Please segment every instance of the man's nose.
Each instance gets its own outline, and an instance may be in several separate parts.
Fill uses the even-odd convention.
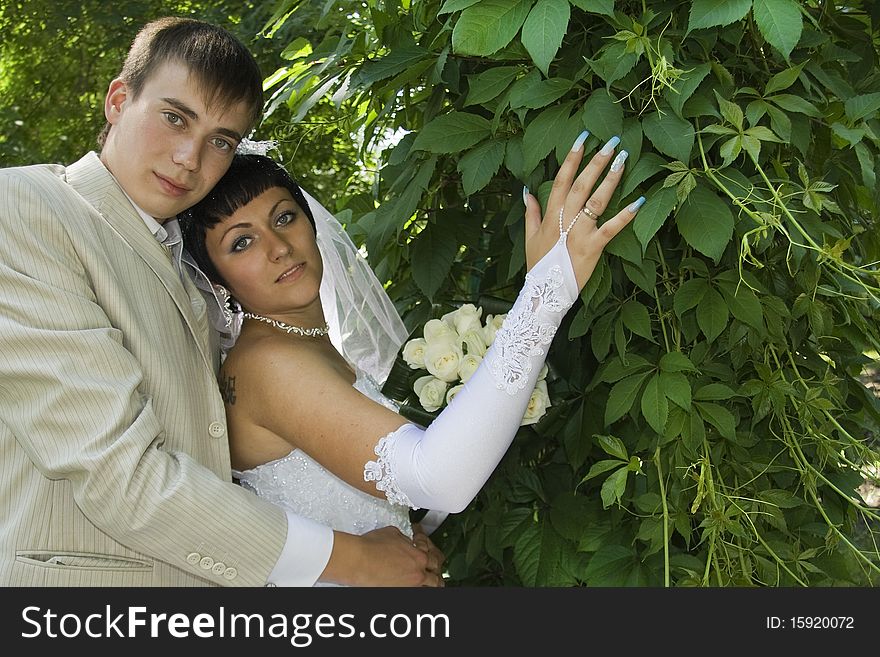
[[[197,171],[200,166],[200,158],[201,150],[199,144],[193,139],[182,139],[177,143],[173,158],[175,163],[180,165],[190,171]]]

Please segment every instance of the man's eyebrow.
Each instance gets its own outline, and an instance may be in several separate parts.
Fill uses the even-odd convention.
[[[171,97],[163,97],[161,100],[172,106],[191,120],[199,120],[199,115],[193,109],[178,99]],[[241,142],[242,136],[237,132],[228,128],[218,127],[217,132],[233,139],[237,142]]]

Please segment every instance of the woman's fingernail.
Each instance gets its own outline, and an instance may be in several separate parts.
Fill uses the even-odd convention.
[[[606,142],[600,151],[600,155],[606,156],[611,154],[616,146],[620,143],[620,139],[618,136],[614,136]]]
[[[572,152],[576,152],[581,150],[585,141],[589,137],[589,132],[585,129],[577,138],[574,143],[571,149]]]
[[[529,190],[527,186],[523,186],[522,194],[523,196],[523,201],[526,206],[528,205],[528,198]]]
[[[646,199],[644,196],[641,196],[629,206],[628,210],[632,213],[637,212],[640,208],[645,203]]]
[[[623,167],[624,163],[628,156],[628,152],[625,150],[621,150],[618,154],[613,161],[609,171],[616,172],[620,171]]]

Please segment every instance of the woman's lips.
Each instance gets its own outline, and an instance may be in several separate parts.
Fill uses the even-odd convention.
[[[303,271],[305,267],[305,263],[300,263],[289,269],[276,279],[276,283],[281,283],[296,280],[301,276]]]

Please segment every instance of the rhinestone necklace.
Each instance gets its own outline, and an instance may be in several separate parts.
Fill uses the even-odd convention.
[[[253,319],[267,323],[289,334],[293,333],[300,336],[317,338],[328,335],[330,328],[326,322],[324,328],[315,328],[305,329],[276,320],[257,314],[249,312],[245,312],[242,317]]]

